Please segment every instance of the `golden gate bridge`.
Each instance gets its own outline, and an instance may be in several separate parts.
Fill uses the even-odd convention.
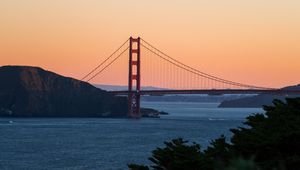
[[[110,91],[110,93],[117,95],[128,95],[128,116],[134,118],[140,117],[140,95],[154,95],[177,94],[249,94],[270,93],[279,95],[300,94],[300,90],[286,90],[274,88],[251,85],[229,80],[206,73],[187,65],[180,61],[168,55],[140,37],[136,38],[130,37],[108,57],[106,58],[86,75],[81,80],[89,82],[97,77],[102,76],[102,78],[111,79],[122,79],[128,81],[128,90]],[[146,86],[161,87],[160,89],[152,90],[146,90],[142,88]],[[143,75],[147,75],[147,77],[142,77]],[[115,64],[117,68],[113,68]],[[115,70],[119,70],[118,74]]]

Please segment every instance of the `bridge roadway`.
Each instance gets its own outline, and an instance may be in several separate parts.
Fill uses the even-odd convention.
[[[300,95],[300,90],[293,90],[273,89],[204,89],[198,90],[200,89],[196,89],[192,90],[142,90],[138,93],[141,95],[157,95],[176,94],[203,94],[214,95],[233,94],[258,94],[263,93],[267,94],[280,95]],[[124,90],[126,91],[108,91],[111,93],[115,95],[127,95],[130,93],[137,93],[137,91],[131,91],[133,92],[128,91]]]

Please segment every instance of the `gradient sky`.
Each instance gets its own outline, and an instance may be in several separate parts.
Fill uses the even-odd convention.
[[[177,0],[32,0],[0,0],[0,65],[28,65],[39,66],[66,76],[80,78],[112,52],[131,35],[140,36],[173,57],[202,71],[235,81],[263,86],[278,87],[300,83],[300,0]]]

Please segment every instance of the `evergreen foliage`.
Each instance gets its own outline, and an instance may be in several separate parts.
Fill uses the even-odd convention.
[[[233,135],[229,144],[223,136],[212,141],[210,146],[203,151],[200,150],[200,145],[195,143],[189,144],[189,142],[180,138],[174,139],[170,142],[165,142],[165,147],[155,149],[149,159],[154,164],[149,166],[132,164],[127,166],[132,170],[147,170],[151,169],[158,170],[211,170],[216,169],[237,170],[241,169],[250,170],[270,169],[279,170],[292,170],[300,168],[300,98],[287,98],[285,103],[279,100],[273,100],[273,106],[264,106],[265,114],[255,114],[248,117],[244,123],[247,126],[231,129]]]

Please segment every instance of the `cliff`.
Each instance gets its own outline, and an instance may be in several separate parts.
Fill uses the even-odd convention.
[[[71,78],[65,77],[52,72],[47,71],[37,67],[21,66],[2,66],[0,69],[0,116],[29,117],[125,117],[127,110],[127,102],[126,98],[113,96],[108,93],[93,86],[88,83]]]
[[[259,108],[263,106],[264,105],[272,105],[272,101],[275,99],[285,100],[286,97],[292,98],[295,97],[300,97],[300,95],[288,95],[284,96],[267,94],[260,94],[255,96],[242,98],[241,99],[229,100],[221,102],[222,103],[218,106],[221,107],[227,108],[225,107],[232,108]],[[291,86],[282,88],[282,89],[287,90],[300,90],[300,83],[299,85]]]

